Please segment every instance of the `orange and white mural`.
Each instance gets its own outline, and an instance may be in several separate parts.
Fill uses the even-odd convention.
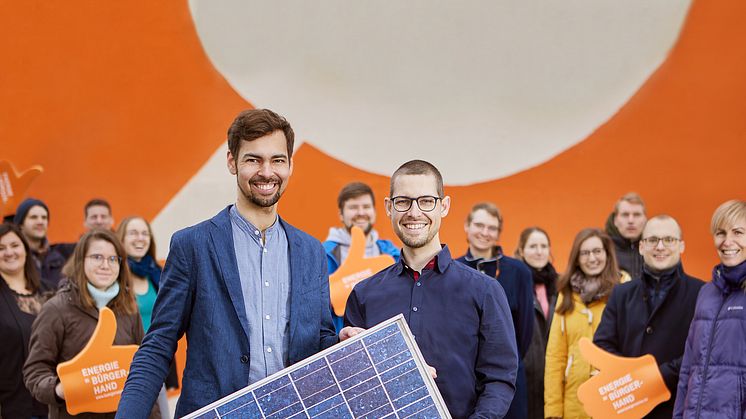
[[[746,78],[746,3],[738,0],[611,1],[541,2],[480,1],[464,3],[420,1],[398,3],[333,1],[321,3],[175,0],[164,2],[132,1],[124,3],[77,0],[65,2],[3,2],[0,22],[0,160],[11,161],[19,171],[40,164],[44,170],[27,192],[46,201],[51,209],[50,240],[74,241],[82,231],[83,205],[91,197],[104,197],[112,203],[116,220],[135,213],[153,220],[161,259],[165,257],[171,232],[212,215],[235,198],[235,186],[225,167],[225,131],[236,113],[249,106],[268,107],[286,115],[297,131],[295,171],[279,211],[286,219],[322,240],[329,226],[337,224],[336,193],[347,182],[358,179],[372,185],[377,194],[380,234],[393,240],[381,206],[388,189],[388,175],[403,161],[423,157],[442,169],[454,205],[440,236],[460,255],[466,248],[462,225],[470,205],[481,200],[495,201],[505,213],[504,247],[511,252],[522,227],[539,224],[551,234],[557,265],[563,268],[572,237],[582,226],[602,226],[616,198],[633,189],[646,199],[650,214],[667,212],[681,221],[688,249],[683,259],[689,273],[706,278],[716,259],[708,231],[709,217],[721,201],[746,196],[739,153],[746,151]]]

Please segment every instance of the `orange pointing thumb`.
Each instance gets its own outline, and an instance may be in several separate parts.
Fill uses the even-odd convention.
[[[29,188],[33,180],[41,174],[43,170],[41,166],[36,165],[19,174],[10,162],[6,161],[0,161],[0,216],[4,216],[12,213],[25,195]]]
[[[337,316],[342,316],[350,293],[355,284],[371,276],[394,263],[394,258],[386,254],[369,258],[365,258],[366,237],[363,231],[359,227],[353,226],[350,231],[351,235],[351,242],[349,251],[347,257],[335,272],[329,277],[330,285],[330,297],[334,311]]]
[[[601,418],[611,417],[629,419],[643,417],[660,403],[669,399],[670,395],[656,362],[655,358],[651,354],[636,358],[628,358],[610,354],[592,343],[588,338],[582,338],[579,343],[581,353],[590,363],[601,371],[578,388],[578,397],[585,409],[587,414],[592,417]]]
[[[69,361],[61,363],[57,366],[57,373],[64,389],[67,412],[73,415],[83,412],[105,413],[116,411],[120,396],[129,371],[131,363],[138,345],[114,346],[113,342],[116,334],[117,326],[115,315],[109,308],[105,307],[100,310],[98,323],[90,339],[82,351]]]

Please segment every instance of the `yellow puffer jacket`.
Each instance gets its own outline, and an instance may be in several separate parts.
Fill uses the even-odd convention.
[[[572,312],[562,315],[555,313],[551,325],[546,355],[546,362],[544,382],[545,418],[554,417],[561,417],[565,419],[589,418],[577,397],[577,391],[579,386],[597,372],[581,355],[578,343],[583,336],[592,340],[601,318],[607,299],[605,298],[585,306],[577,293],[573,293],[574,308]],[[562,301],[561,293],[557,301],[558,308]]]

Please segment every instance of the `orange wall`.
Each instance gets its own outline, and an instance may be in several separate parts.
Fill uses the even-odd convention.
[[[107,2],[78,0],[73,2],[5,3],[0,14],[0,159],[10,160],[20,170],[40,163],[46,170],[28,192],[43,199],[52,207],[50,236],[53,241],[74,240],[82,230],[82,206],[90,197],[103,196],[111,201],[118,217],[136,212],[152,219],[197,171],[223,141],[226,129],[236,112],[251,105],[237,95],[209,63],[195,33],[186,2]],[[746,197],[742,160],[737,155],[744,152],[746,93],[746,3],[740,0],[718,1],[695,0],[678,42],[668,59],[621,111],[588,138],[550,161],[509,177],[476,185],[446,188],[455,204],[443,227],[442,237],[458,255],[465,250],[462,226],[468,208],[477,200],[493,200],[501,206],[507,219],[502,241],[510,253],[521,228],[538,223],[550,232],[559,266],[563,265],[573,233],[588,225],[602,225],[617,196],[632,189],[646,197],[651,214],[666,212],[680,220],[686,236],[685,264],[690,272],[705,278],[716,260],[707,229],[711,213],[722,200]],[[335,200],[338,189],[349,180],[360,179],[373,184],[380,201],[387,191],[387,177],[369,174],[321,154],[308,142],[297,151],[295,172],[280,211],[288,219],[322,240],[330,226],[338,222]],[[393,236],[379,207],[379,229],[385,238]],[[391,159],[398,163],[417,157],[398,155],[392,150]]]

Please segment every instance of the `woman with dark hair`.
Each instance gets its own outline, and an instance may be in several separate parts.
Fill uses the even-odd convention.
[[[29,245],[18,227],[14,224],[6,223],[0,226],[0,291],[0,335],[4,341],[0,348],[0,417],[11,418],[27,418],[47,417],[47,407],[34,399],[24,385],[22,369],[28,354],[28,348],[32,325],[48,295],[42,287],[39,274],[30,253]]]
[[[30,341],[29,355],[24,367],[24,381],[33,396],[49,406],[50,419],[73,417],[67,411],[65,403],[65,390],[57,375],[56,368],[58,364],[68,361],[80,353],[91,337],[98,321],[99,310],[106,306],[114,312],[117,323],[114,345],[140,344],[143,336],[142,322],[129,283],[129,270],[122,264],[125,253],[118,239],[112,232],[105,230],[93,230],[84,234],[76,246],[73,255],[62,271],[69,280],[42,308],[33,326]],[[115,413],[84,413],[74,417],[96,418],[113,418]]]
[[[574,240],[570,255],[566,272],[560,276],[557,287],[559,292],[555,314],[551,324],[546,356],[544,388],[545,408],[545,418],[589,418],[577,397],[578,387],[592,376],[593,370],[591,366],[580,354],[578,343],[583,336],[592,340],[599,323],[609,295],[614,286],[629,279],[627,274],[623,279],[617,264],[613,242],[607,234],[597,228],[587,228],[579,232]]]
[[[711,225],[714,243],[720,262],[713,270],[713,280],[702,287],[698,296],[693,320],[690,325],[680,372],[673,418],[746,418],[746,309],[746,220],[746,200],[731,200],[720,205],[713,214]]]
[[[525,228],[521,233],[515,253],[515,257],[525,263],[529,268],[532,274],[534,297],[534,323],[532,339],[524,359],[528,389],[528,419],[544,419],[544,377],[546,348],[549,330],[556,301],[556,284],[558,275],[551,262],[551,249],[548,234],[542,229],[538,227]]]

